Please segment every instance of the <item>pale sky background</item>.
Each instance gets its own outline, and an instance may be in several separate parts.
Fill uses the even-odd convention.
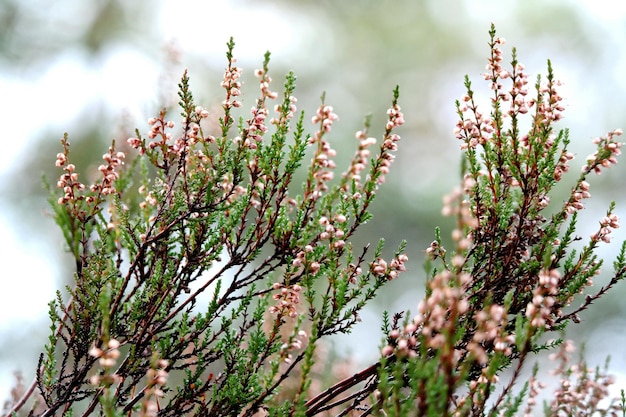
[[[103,99],[112,107],[125,109],[137,119],[144,120],[149,117],[147,104],[154,103],[160,68],[156,60],[124,47],[111,49],[97,65],[87,63],[80,54],[70,53],[58,56],[39,73],[20,74],[0,67],[0,111],[4,149],[0,156],[0,176],[3,180],[20,164],[20,156],[32,151],[32,139],[45,130],[63,132],[81,113],[87,105]],[[242,7],[236,2],[166,0],[161,3],[157,25],[164,41],[174,40],[186,50],[218,62],[224,62],[225,41],[231,34],[237,42],[236,55],[244,68],[250,72],[259,65],[266,50],[270,50],[275,60],[287,59],[290,53],[300,47],[302,38],[317,38],[322,46],[321,50],[312,50],[310,54],[324,54],[323,45],[332,45],[332,41],[310,16],[298,14],[285,15],[283,11],[265,5],[257,7],[252,2]],[[7,202],[0,199],[0,266],[0,339],[8,332],[18,332],[46,316],[47,306],[58,286],[58,262],[47,257],[50,247],[36,236],[24,236],[15,226],[20,218],[7,210]],[[610,69],[612,86],[602,85],[602,79],[590,78],[573,68],[557,68],[566,80],[564,94],[570,103],[566,118],[567,125],[574,131],[584,125],[593,124],[598,105],[612,98],[606,96],[613,88],[624,93],[626,86],[626,2],[611,0],[561,1],[561,3],[578,4],[590,21],[603,27],[607,43],[619,46]],[[34,363],[22,359],[10,362],[11,352],[0,352],[0,407],[12,380],[13,369],[23,369],[28,383]],[[501,19],[511,22],[503,1],[474,1],[471,11],[484,29],[485,40],[489,22]],[[600,357],[614,352],[615,346],[626,346],[626,332],[619,318],[609,318],[607,329],[613,329],[610,342],[604,342],[608,336],[590,337],[590,343]],[[560,51],[547,48],[540,51],[519,50],[523,62],[532,53],[538,56],[539,64],[531,72],[543,71],[545,59],[559,55]],[[187,9],[199,15],[210,16],[210,32],[224,36],[207,36],[208,26],[188,24]],[[498,32],[510,42],[520,46],[525,41],[518,36],[514,38],[506,25],[501,25]],[[613,357],[613,371],[626,370],[626,357]],[[622,126],[590,126],[598,135]],[[260,19],[268,23],[262,31],[249,31]],[[481,68],[464,68],[477,81]],[[296,74],[305,72],[304,61],[292,66]],[[451,136],[454,120],[442,115],[442,122],[448,123]],[[454,96],[440,98],[450,109]],[[52,233],[55,227],[51,219],[43,233]],[[616,196],[618,206],[626,206],[624,196]],[[356,340],[368,339],[367,334],[356,332]],[[223,16],[232,16],[236,10],[237,24]],[[625,109],[613,109],[624,120]],[[614,239],[625,239],[622,228]],[[332,81],[333,71],[329,68],[326,77]],[[626,223],[626,213],[620,207],[622,220]],[[65,89],[69,81],[78,88]],[[43,345],[46,336],[37,335]],[[50,155],[50,165],[54,164],[54,155]],[[453,81],[459,86],[462,78]]]

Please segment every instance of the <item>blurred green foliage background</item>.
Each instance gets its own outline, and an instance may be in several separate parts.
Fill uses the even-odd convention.
[[[323,91],[340,118],[332,133],[339,164],[351,156],[355,145],[354,132],[360,128],[365,114],[373,114],[373,135],[380,135],[394,85],[399,84],[406,124],[402,129],[401,150],[373,209],[375,217],[357,237],[361,244],[385,237],[389,254],[403,238],[407,240],[411,269],[385,291],[365,315],[355,334],[335,339],[334,347],[339,355],[355,354],[357,361],[366,361],[377,354],[381,311],[415,309],[425,284],[421,266],[425,247],[432,241],[434,227],[440,224],[447,238],[450,222],[440,216],[441,199],[459,180],[460,151],[452,133],[456,118],[453,100],[463,95],[463,76],[468,73],[479,91],[486,93],[481,76],[486,63],[488,31],[491,21],[508,41],[505,52],[515,45],[530,74],[545,73],[547,58],[552,60],[556,75],[564,81],[563,94],[568,101],[563,126],[571,128],[572,150],[578,155],[573,172],[593,150],[590,139],[617,127],[626,128],[626,9],[618,2],[596,1],[344,0],[235,0],[231,2],[154,0],[0,0],[0,114],[3,148],[0,158],[0,216],[2,280],[0,284],[0,401],[6,396],[13,370],[21,370],[29,380],[47,333],[47,301],[54,297],[54,289],[71,282],[72,263],[63,250],[62,239],[48,215],[40,175],[55,181],[54,159],[63,132],[69,132],[73,159],[87,178],[112,138],[123,141],[175,96],[178,77],[188,67],[196,100],[208,107],[222,101],[219,84],[225,64],[225,43],[231,35],[236,39],[236,54],[249,82],[244,87],[244,110],[252,106],[257,89],[251,77],[268,48],[273,53],[270,68],[276,86],[290,69],[298,75],[298,108],[312,115]],[[615,371],[626,369],[626,353],[613,347],[626,343],[622,284],[613,295],[583,317],[584,321],[570,336],[587,343],[591,361],[600,362],[611,352]],[[611,199],[617,201],[620,217],[626,218],[624,162],[592,183],[593,200],[584,215],[580,235],[589,235]],[[617,248],[606,247],[601,251],[609,263]],[[625,233],[618,233],[614,240],[624,240]]]

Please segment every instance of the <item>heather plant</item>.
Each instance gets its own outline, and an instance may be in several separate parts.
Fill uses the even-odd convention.
[[[583,360],[570,365],[571,342],[561,340],[564,329],[626,275],[626,244],[622,243],[609,283],[581,298],[603,266],[595,251],[620,224],[612,203],[593,234],[577,249],[576,219],[591,191],[587,178],[614,164],[620,152],[619,129],[594,141],[598,150],[587,159],[565,202],[551,201],[551,194],[575,156],[568,151],[569,133],[556,127],[564,109],[550,62],[546,78],[538,77],[533,89],[514,49],[510,68],[505,70],[500,45],[505,42],[491,28],[486,79],[493,93],[485,114],[466,77],[466,95],[456,105],[459,117],[455,132],[463,151],[462,184],[445,199],[443,213],[456,219],[451,248],[445,248],[438,228],[428,253],[426,294],[415,312],[384,313],[380,360],[362,370],[345,372],[329,384],[320,365],[328,358],[326,340],[338,333],[348,333],[360,321],[359,313],[387,282],[398,278],[408,259],[403,242],[389,260],[382,257],[383,244],[356,248],[351,241],[360,226],[371,219],[370,208],[394,158],[400,138],[395,130],[404,123],[395,88],[382,139],[369,137],[369,118],[356,134],[356,152],[341,175],[335,178],[335,154],[329,138],[337,116],[324,99],[311,119],[314,129],[309,133],[303,112],[296,110],[295,75],[287,74],[280,96],[268,73],[269,53],[257,72],[260,93],[248,115],[241,115],[241,68],[237,67],[232,39],[227,46],[227,65],[221,85],[226,93],[218,115],[195,103],[186,71],[179,85],[181,121],[176,124],[166,109],[148,121],[150,131],[111,145],[98,168],[101,177],[91,185],[83,183],[72,160],[67,134],[55,162],[62,172],[55,188],[50,186],[51,206],[75,265],[74,282],[50,304],[50,336],[38,363],[35,381],[28,388],[19,379],[6,415],[275,416],[351,415],[434,416],[533,415],[541,390],[547,389],[536,366],[530,380],[519,381],[523,366],[531,367],[537,351],[552,350],[559,384],[542,409],[546,415],[624,415],[624,402],[609,398],[612,379],[605,369],[589,369]],[[303,184],[294,179],[302,172]]]

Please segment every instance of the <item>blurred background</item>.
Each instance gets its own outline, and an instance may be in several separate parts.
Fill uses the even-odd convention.
[[[225,65],[225,44],[232,35],[236,42],[235,54],[244,70],[244,110],[252,107],[258,88],[252,81],[253,70],[259,67],[266,49],[272,52],[271,72],[277,89],[285,72],[293,70],[298,77],[298,107],[312,116],[322,91],[341,119],[333,128],[332,143],[344,160],[352,155],[356,142],[353,136],[367,113],[373,114],[373,135],[380,136],[394,85],[400,84],[400,100],[407,122],[399,132],[403,137],[398,157],[373,209],[375,217],[357,237],[363,243],[385,237],[389,255],[404,238],[411,261],[409,271],[392,283],[363,315],[363,323],[353,334],[335,339],[332,346],[339,357],[365,364],[377,355],[382,311],[414,310],[424,290],[423,255],[438,224],[447,238],[452,225],[440,215],[442,198],[459,180],[460,147],[452,132],[456,120],[454,100],[464,95],[463,76],[469,74],[478,91],[485,91],[481,76],[486,63],[489,25],[493,22],[507,42],[504,49],[507,60],[514,45],[531,78],[545,72],[547,58],[551,59],[557,78],[563,80],[567,108],[562,126],[571,128],[571,149],[578,157],[572,166],[574,173],[593,149],[592,138],[618,127],[626,128],[626,4],[610,0],[528,0],[524,1],[416,0],[299,0],[209,1],[195,0],[0,0],[0,118],[4,150],[0,155],[0,405],[7,396],[15,371],[21,371],[29,383],[48,332],[47,305],[57,290],[72,281],[72,262],[64,251],[62,238],[50,216],[41,183],[42,174],[54,184],[59,173],[53,166],[63,132],[69,132],[73,158],[85,179],[113,138],[123,142],[136,128],[146,131],[146,120],[175,98],[177,81],[187,67],[196,101],[208,107],[222,101],[220,83]],[[587,356],[593,364],[603,363],[606,356],[612,355],[612,368],[623,384],[626,379],[626,352],[616,347],[626,345],[624,283],[583,317],[583,323],[570,329],[569,337],[587,344]],[[593,198],[583,214],[580,235],[589,236],[611,200],[616,200],[620,217],[626,220],[626,161],[592,181]],[[621,228],[614,236],[617,245],[603,247],[600,254],[607,259],[607,270],[625,234]],[[603,275],[597,284],[605,283],[609,275]]]

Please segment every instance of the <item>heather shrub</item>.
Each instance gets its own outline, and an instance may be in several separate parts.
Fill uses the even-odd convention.
[[[383,241],[357,248],[351,241],[360,226],[371,220],[370,207],[389,171],[401,137],[395,132],[404,122],[397,88],[393,91],[382,138],[369,136],[369,118],[356,134],[354,157],[337,176],[331,130],[337,116],[324,99],[308,123],[295,98],[295,75],[288,74],[279,95],[269,74],[269,52],[256,74],[260,92],[249,113],[242,112],[240,69],[236,64],[233,40],[228,43],[220,114],[214,114],[194,101],[186,71],[179,85],[181,120],[176,123],[165,109],[148,121],[148,134],[137,134],[123,143],[113,142],[103,157],[98,181],[85,185],[72,161],[69,138],[65,136],[55,162],[62,172],[56,185],[49,186],[51,207],[75,264],[74,283],[50,303],[50,336],[37,365],[35,382],[26,387],[19,381],[5,410],[16,415],[302,416],[325,415],[438,416],[529,415],[542,411],[547,415],[624,415],[624,400],[610,399],[611,378],[606,369],[588,369],[583,359],[571,365],[572,343],[561,339],[564,329],[626,275],[626,244],[622,243],[609,283],[600,289],[592,286],[604,263],[595,253],[598,246],[607,243],[619,222],[612,203],[593,234],[585,240],[576,233],[577,215],[591,194],[587,178],[618,162],[620,129],[595,140],[596,152],[586,159],[566,201],[551,201],[551,192],[570,168],[569,131],[556,128],[563,112],[558,82],[548,61],[548,74],[532,83],[513,50],[511,66],[504,66],[500,39],[491,27],[486,81],[493,92],[486,109],[480,108],[469,78],[465,79],[466,95],[456,103],[459,120],[454,131],[463,153],[462,184],[444,199],[443,214],[456,218],[451,247],[445,248],[438,228],[428,252],[426,295],[414,312],[384,313],[380,359],[366,368],[329,376],[323,374],[328,338],[349,331],[360,322],[359,313],[387,282],[398,279],[408,259],[403,242],[389,260],[382,257]],[[551,350],[560,382],[541,408],[536,405],[540,391],[546,388],[536,365],[529,381],[519,380],[523,367],[532,368],[536,352]],[[293,179],[302,172],[303,184]]]

